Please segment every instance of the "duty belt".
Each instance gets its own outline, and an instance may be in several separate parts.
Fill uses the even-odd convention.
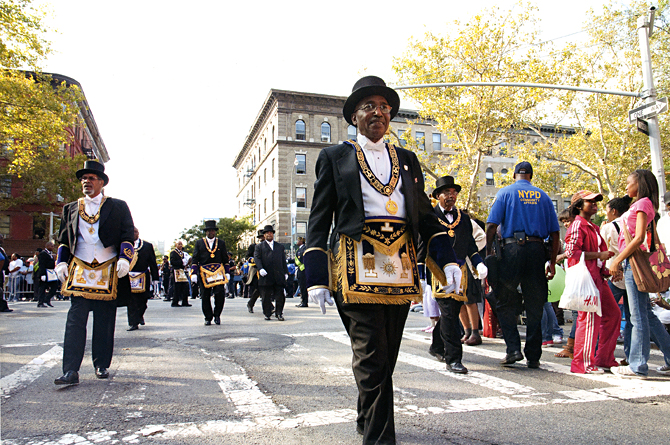
[[[526,236],[523,242],[519,243],[521,245],[525,244],[525,242],[538,242],[543,243],[544,239],[540,237],[532,236]],[[509,238],[505,238],[502,240],[502,244],[505,245],[513,243],[518,243],[518,241],[515,237],[511,237]]]

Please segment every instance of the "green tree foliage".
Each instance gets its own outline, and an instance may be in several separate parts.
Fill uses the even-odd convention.
[[[244,218],[220,218],[217,224],[218,230],[217,236],[224,241],[228,250],[232,253],[234,258],[241,257],[246,251],[245,246],[239,246],[243,236],[249,232],[253,232],[255,228],[249,216]],[[186,244],[183,249],[190,254],[192,254],[196,241],[205,236],[203,229],[205,224],[196,224],[190,228],[186,229],[181,232],[180,237]]]
[[[1,155],[6,161],[1,164],[0,174],[14,176],[26,182],[32,192],[39,191],[32,202],[42,204],[56,202],[56,195],[69,196],[73,185],[62,180],[65,174],[71,173],[72,167],[69,156],[63,149],[63,145],[71,139],[67,130],[79,123],[79,101],[84,97],[77,87],[57,84],[51,76],[41,73],[40,64],[52,50],[44,37],[47,30],[44,24],[45,11],[34,8],[31,0],[0,0],[0,141]],[[23,196],[14,202],[10,200],[6,205],[24,204],[28,196]]]
[[[536,8],[529,4],[519,3],[513,11],[505,12],[495,8],[477,14],[465,23],[456,21],[443,36],[428,32],[422,41],[412,40],[405,54],[394,61],[394,68],[402,85],[429,83],[476,82],[515,82],[556,83],[560,58],[540,58],[539,53],[545,49],[546,44],[539,42],[537,23],[534,15]],[[436,120],[436,126],[447,138],[446,145],[456,153],[437,158],[418,152],[421,161],[440,176],[447,174],[458,176],[462,188],[460,205],[478,214],[481,205],[476,199],[476,192],[480,185],[479,173],[483,157],[497,152],[508,128],[519,127],[532,117],[535,121],[541,113],[538,106],[550,96],[546,90],[488,87],[457,87],[404,90],[405,95],[420,105],[419,113],[425,119]]]

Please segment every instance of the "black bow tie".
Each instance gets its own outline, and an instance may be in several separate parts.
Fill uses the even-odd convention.
[[[445,210],[444,213],[445,216],[450,214],[455,218],[457,213],[455,209],[451,209],[453,210]]]

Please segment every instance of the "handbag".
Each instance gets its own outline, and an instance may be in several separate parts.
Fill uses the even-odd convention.
[[[655,222],[651,221],[651,233],[652,237],[650,251],[644,251],[639,247],[628,257],[633,273],[634,279],[639,291],[643,292],[652,293],[664,292],[670,288],[670,262],[667,257],[663,246],[659,241],[655,226]],[[623,230],[627,245],[631,242],[633,238],[628,229],[627,224],[623,223]]]
[[[582,252],[579,263],[567,269],[565,277],[565,287],[560,299],[559,308],[574,310],[585,312],[596,312],[598,316],[602,316],[600,294],[586,265],[584,257],[584,252]]]

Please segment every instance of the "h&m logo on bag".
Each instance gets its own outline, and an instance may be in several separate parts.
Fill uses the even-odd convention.
[[[541,198],[541,194],[539,191],[529,190],[518,190],[518,194],[520,201],[524,204],[537,204]]]

